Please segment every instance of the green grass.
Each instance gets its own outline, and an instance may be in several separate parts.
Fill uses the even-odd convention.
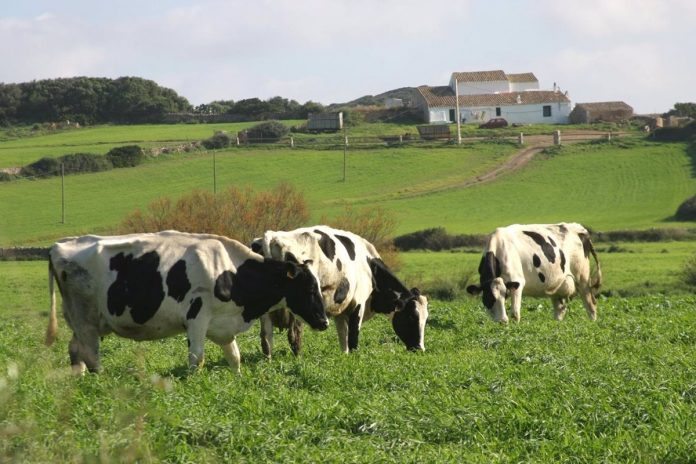
[[[503,327],[489,321],[477,300],[431,301],[425,353],[408,353],[397,343],[387,320],[378,316],[364,325],[359,352],[346,356],[339,353],[334,333],[306,333],[303,357],[293,359],[282,336],[277,336],[275,359],[266,363],[259,353],[257,326],[238,338],[243,358],[241,377],[230,372],[218,347],[207,345],[208,363],[200,373],[185,375],[186,345],[183,336],[144,344],[108,336],[102,343],[104,373],[75,379],[67,375],[67,327],[61,319],[58,344],[48,349],[41,344],[47,319],[46,263],[0,263],[4,283],[0,291],[0,462],[99,462],[122,461],[163,462],[595,462],[691,462],[696,454],[696,299],[686,296],[601,299],[598,322],[590,323],[578,301],[574,301],[564,323],[554,322],[548,301],[525,299],[521,323]]]

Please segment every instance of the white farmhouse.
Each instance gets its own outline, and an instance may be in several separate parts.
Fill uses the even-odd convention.
[[[496,117],[503,117],[511,124],[531,124],[538,123],[561,124],[568,123],[571,109],[571,102],[566,93],[562,93],[556,86],[554,90],[539,90],[539,83],[533,73],[507,74],[501,70],[494,71],[462,72],[453,73],[448,86],[419,86],[415,104],[423,111],[427,123],[444,123],[456,121],[456,88],[459,94],[459,115],[461,122],[479,124]]]

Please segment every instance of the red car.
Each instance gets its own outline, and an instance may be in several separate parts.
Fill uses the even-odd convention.
[[[492,118],[486,122],[479,125],[478,127],[481,128],[497,128],[506,127],[508,126],[508,122],[503,118]]]

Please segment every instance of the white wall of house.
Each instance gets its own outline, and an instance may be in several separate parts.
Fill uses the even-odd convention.
[[[533,82],[510,82],[509,84],[510,92],[524,91],[533,90],[539,90],[539,81]]]
[[[450,110],[453,108],[445,107],[435,107],[429,109],[428,114],[428,123],[449,122],[450,120]]]
[[[458,82],[459,94],[464,95],[493,94],[493,93],[508,92],[509,90],[509,82],[506,80],[502,81],[471,82]],[[455,83],[453,78],[450,82],[450,87],[455,92]]]
[[[571,107],[569,102],[521,105],[493,107],[489,106],[483,107],[470,107],[460,108],[460,115],[464,123],[479,124],[496,117],[501,117],[507,120],[509,124],[568,124]],[[550,107],[550,116],[544,116],[544,106]],[[496,108],[500,108],[500,115],[497,115]]]

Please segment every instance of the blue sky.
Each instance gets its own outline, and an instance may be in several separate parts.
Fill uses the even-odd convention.
[[[218,99],[268,98],[278,95],[304,102],[311,99],[325,104],[344,101],[405,86],[446,85],[452,72],[502,69],[510,73],[533,72],[544,89],[551,89],[555,81],[576,102],[623,100],[640,113],[665,112],[676,102],[696,101],[696,0],[427,0],[327,0],[75,1],[30,1],[0,0],[0,82],[22,82],[37,79],[76,76],[118,77],[128,75],[152,79],[177,91],[195,105]]]

